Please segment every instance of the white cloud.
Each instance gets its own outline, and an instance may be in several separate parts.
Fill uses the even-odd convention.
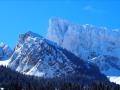
[[[87,11],[93,11],[94,9],[92,6],[88,5],[89,6],[85,6],[83,9]]]
[[[104,11],[100,9],[92,6],[90,5],[86,5],[88,6],[84,6],[83,9],[85,11],[93,13],[102,14],[103,12]]]

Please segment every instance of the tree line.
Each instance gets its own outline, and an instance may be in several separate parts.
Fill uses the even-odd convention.
[[[42,78],[38,77],[25,75],[21,74],[20,73],[3,66],[0,66],[0,90],[120,90],[120,86],[116,84],[108,82],[103,82],[93,81],[92,80],[90,84],[83,84],[78,82],[72,81],[74,80],[68,80],[71,78],[63,78],[65,79],[61,78],[54,78],[50,79],[46,78]]]

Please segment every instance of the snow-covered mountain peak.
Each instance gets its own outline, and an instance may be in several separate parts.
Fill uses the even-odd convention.
[[[25,34],[22,35],[23,39],[21,43],[21,40],[17,42],[16,48],[11,58],[11,60],[8,65],[11,69],[18,71],[25,74],[38,76],[43,77],[51,78],[53,77],[57,77],[73,75],[81,75],[89,77],[89,79],[97,79],[95,80],[101,79],[101,80],[105,79],[104,75],[102,75],[97,67],[90,63],[85,62],[81,59],[77,57],[73,54],[62,48],[58,46],[52,42],[42,37],[42,38],[37,35],[37,37],[35,34],[31,34],[29,35],[25,33]],[[25,36],[27,35],[27,37]],[[83,78],[85,78],[84,76]]]
[[[109,76],[112,75],[109,73],[116,71],[117,73],[115,74],[120,75],[120,71],[118,63],[119,63],[120,63],[120,29],[109,29],[105,27],[97,27],[93,25],[86,24],[84,25],[74,24],[67,21],[67,23],[66,24],[66,20],[61,19],[55,19],[55,22],[50,22],[48,29],[47,38],[48,39],[52,41],[57,43],[60,46],[67,49],[69,51],[73,53],[77,56],[83,59],[84,60],[88,61],[92,61],[92,62],[96,63],[102,72],[103,72]],[[106,64],[108,68],[106,70]],[[114,61],[117,62],[117,63],[112,62]],[[60,22],[61,20],[62,22],[62,23]]]
[[[76,55],[86,60],[91,59],[95,56],[91,56],[91,54],[92,52],[96,54],[96,56],[101,55],[114,55],[120,58],[120,52],[119,54],[120,46],[120,30],[114,30],[116,29],[111,30],[104,27],[96,27],[92,25],[88,25],[71,24],[68,20],[66,25],[66,21],[58,19],[59,20],[55,19],[55,21],[58,23],[52,22],[50,22],[48,30],[47,38],[52,41],[56,42],[59,45],[74,53]],[[62,23],[60,22],[58,21],[62,21]]]
[[[35,37],[44,38],[38,34],[31,31],[26,32],[24,35],[28,35],[32,37]]]
[[[54,25],[57,24],[55,25],[60,24],[70,24],[68,21],[60,18],[55,18],[53,17],[49,19],[49,25]]]
[[[42,39],[43,37],[37,34],[32,32],[33,31],[29,31],[23,34],[20,34],[19,37],[19,41],[21,42],[31,37],[32,38],[38,37]]]
[[[6,44],[2,42],[0,44],[0,60],[4,60],[9,59],[13,52],[11,48]]]

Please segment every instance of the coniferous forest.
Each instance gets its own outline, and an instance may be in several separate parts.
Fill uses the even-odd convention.
[[[106,82],[95,82],[95,81],[90,84],[83,84],[85,85],[78,83],[80,82],[75,82],[67,79],[67,81],[65,78],[63,79],[58,78],[50,79],[41,78],[33,76],[24,75],[19,73],[19,72],[14,71],[6,67],[0,66],[0,86],[1,90],[120,90],[120,86],[113,83],[108,82],[104,83]]]

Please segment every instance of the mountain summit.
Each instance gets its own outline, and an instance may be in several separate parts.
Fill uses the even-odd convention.
[[[62,48],[58,46],[54,43],[46,39],[39,35],[32,32],[28,32],[24,34],[20,34],[18,42],[15,48],[15,50],[11,58],[11,60],[8,65],[8,67],[10,67],[12,69],[25,74],[38,76],[41,77],[49,78],[58,77],[74,77],[76,76],[83,79],[84,81],[87,80],[88,80],[88,83],[91,80],[96,80],[105,81],[107,80],[105,76],[100,73],[99,70],[94,64],[86,62],[81,59],[77,57],[73,54]]]
[[[10,58],[13,52],[11,48],[6,44],[2,42],[0,44],[0,60],[5,60]]]
[[[49,20],[49,26],[47,35],[47,39],[48,39],[52,41],[58,43],[56,44],[64,48],[73,53],[77,56],[83,59],[84,60],[89,61],[96,64],[100,68],[101,72],[109,76],[117,75],[118,77],[120,74],[120,30],[116,29],[113,29],[111,30],[104,27],[96,27],[92,25],[87,24],[85,25],[74,24],[67,21],[63,19],[61,19],[53,18]],[[113,73],[114,72],[116,73]]]

